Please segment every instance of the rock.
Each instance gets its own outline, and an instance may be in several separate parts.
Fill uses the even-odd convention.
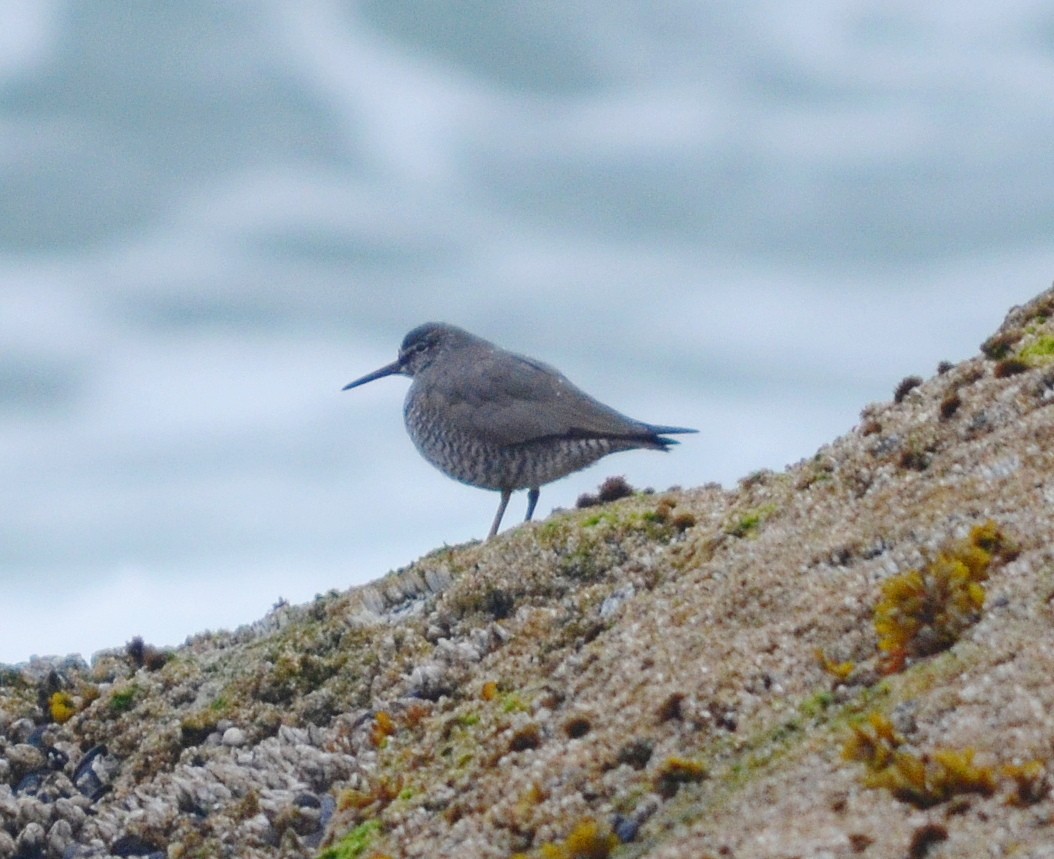
[[[31,772],[44,768],[46,757],[42,750],[26,743],[18,743],[7,748],[5,752],[5,757],[10,767],[12,777],[19,780]]]
[[[46,831],[40,823],[31,822],[21,829],[16,840],[16,846],[15,851],[19,856],[34,857],[42,853],[46,846]]]
[[[222,745],[229,747],[239,747],[245,744],[247,738],[245,732],[240,728],[232,726],[226,729],[222,736]]]
[[[63,797],[56,800],[54,804],[54,814],[56,818],[63,820],[70,824],[73,830],[79,830],[86,816],[84,809],[79,806],[76,801],[67,797]]]
[[[53,805],[47,804],[32,796],[19,796],[18,801],[18,810],[16,818],[17,825],[21,829],[32,823],[37,823],[46,829],[51,823],[53,812]]]
[[[73,829],[67,820],[59,819],[54,822],[47,834],[47,849],[49,859],[62,859],[63,855],[73,840]]]
[[[873,405],[855,429],[783,473],[759,472],[732,489],[712,486],[676,492],[675,515],[644,494],[613,502],[600,517],[569,512],[486,543],[444,548],[377,585],[278,609],[262,623],[192,638],[160,670],[132,672],[123,655],[62,667],[64,689],[85,690],[78,715],[63,724],[38,725],[40,680],[13,668],[0,675],[0,858],[102,859],[113,852],[282,859],[309,859],[325,844],[365,855],[446,856],[562,855],[574,844],[607,854],[612,834],[656,859],[712,855],[903,855],[927,820],[947,829],[947,856],[1047,855],[1051,814],[1049,747],[1054,714],[1054,653],[1050,646],[1051,548],[1054,525],[1054,291],[1017,313],[995,346],[1036,361],[1007,375],[992,358],[972,358],[912,388],[902,402]],[[874,611],[890,578],[919,568],[990,517],[1014,544],[975,589],[961,642],[923,642],[951,653],[906,655],[904,664],[880,665]],[[981,792],[922,811],[892,792],[868,788],[866,767],[843,754],[852,723],[866,725],[872,707],[891,719],[912,759],[931,760],[934,750],[956,750],[999,783],[990,797]],[[877,697],[875,686],[891,670],[917,673],[889,683]],[[186,743],[182,724],[203,725],[202,737]],[[695,523],[686,530],[669,524],[681,512]]]

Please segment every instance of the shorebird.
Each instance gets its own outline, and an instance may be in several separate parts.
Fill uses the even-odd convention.
[[[688,428],[649,424],[627,417],[576,388],[561,372],[539,361],[507,351],[456,326],[430,322],[414,328],[403,338],[397,360],[344,386],[344,391],[389,375],[407,375],[413,380],[404,402],[404,418],[407,431],[421,455],[446,475],[469,485],[500,492],[500,502],[487,539],[496,535],[513,490],[529,489],[525,521],[531,520],[542,486],[587,466],[609,453],[640,448],[664,450],[678,442],[665,435],[697,432]]]

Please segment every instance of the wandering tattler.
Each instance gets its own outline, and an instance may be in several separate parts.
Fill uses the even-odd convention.
[[[663,435],[697,432],[688,428],[652,425],[631,419],[580,391],[555,369],[539,361],[505,351],[491,343],[457,327],[441,323],[425,323],[409,332],[401,344],[397,360],[344,386],[344,391],[388,375],[402,374],[413,378],[403,407],[406,429],[421,455],[445,474],[467,484],[502,493],[488,538],[496,534],[513,490],[529,489],[525,522],[532,518],[541,486],[587,466],[609,453],[640,448],[663,450],[678,442]]]

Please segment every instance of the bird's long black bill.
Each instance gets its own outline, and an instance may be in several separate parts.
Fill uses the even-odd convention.
[[[341,390],[347,390],[386,376],[400,373],[402,369],[401,363],[397,360],[344,386]]]
[[[681,427],[658,425],[649,425],[649,429],[656,434],[660,435],[673,434],[692,434],[700,432],[697,429]]]

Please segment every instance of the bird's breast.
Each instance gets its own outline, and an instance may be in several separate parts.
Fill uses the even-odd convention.
[[[444,407],[412,386],[405,403],[404,415],[407,431],[421,455],[434,466],[449,476],[467,484],[491,490],[514,490],[540,486],[587,466],[609,453],[639,446],[636,442],[605,438],[569,438],[547,437],[512,445],[502,445],[471,429],[471,423],[452,419]]]

